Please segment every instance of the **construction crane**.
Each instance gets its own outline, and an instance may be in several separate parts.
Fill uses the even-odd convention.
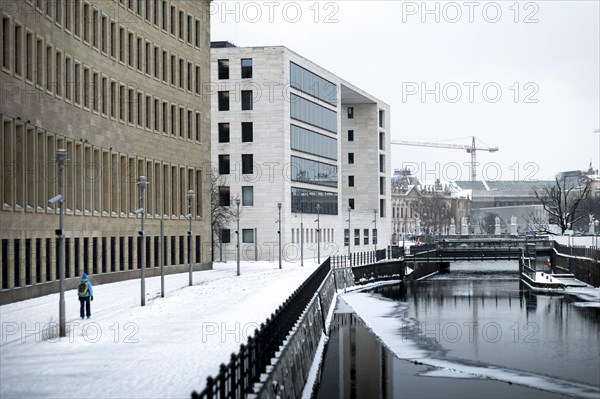
[[[412,146],[429,147],[443,148],[458,149],[463,149],[471,154],[471,181],[476,181],[477,176],[476,169],[476,151],[482,151],[495,152],[500,149],[497,147],[476,147],[476,140],[474,136],[472,136],[472,143],[469,145],[449,144],[445,143],[429,142],[406,141],[404,140],[392,140],[391,144]]]

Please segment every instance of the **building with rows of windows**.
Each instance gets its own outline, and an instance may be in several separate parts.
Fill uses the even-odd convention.
[[[48,200],[58,194],[55,158],[58,149],[65,149],[68,157],[65,172],[66,287],[74,287],[78,276],[87,273],[98,283],[139,276],[140,219],[132,212],[140,207],[138,176],[147,176],[145,240],[147,276],[158,273],[160,261],[159,224],[164,223],[166,272],[183,270],[190,260],[198,269],[210,267],[210,184],[203,184],[203,173],[210,163],[210,96],[202,96],[202,81],[209,78],[210,34],[209,1],[159,0],[110,0],[95,2],[84,0],[24,0],[0,3],[2,37],[0,41],[2,101],[0,105],[0,137],[2,161],[0,167],[0,283],[2,303],[58,290],[56,231],[59,219],[56,205],[49,205]],[[196,192],[192,202],[193,233],[188,257],[188,190]]]
[[[320,249],[321,257],[371,250],[385,247],[391,240],[390,197],[390,106],[285,47],[237,47],[227,42],[213,42],[211,46],[212,118],[212,160],[217,167],[219,199],[222,206],[233,206],[236,214],[238,199],[240,210],[239,221],[240,227],[241,259],[275,261],[278,257],[278,204],[281,203],[281,235],[283,260],[293,261],[317,257]],[[221,243],[215,251],[215,259],[232,260],[236,258],[237,220],[236,216],[218,233]]]

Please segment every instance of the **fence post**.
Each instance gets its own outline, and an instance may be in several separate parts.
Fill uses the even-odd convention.
[[[218,379],[219,397],[223,398],[227,397],[225,389],[226,387],[226,366],[222,363],[220,366],[220,371],[218,375]]]

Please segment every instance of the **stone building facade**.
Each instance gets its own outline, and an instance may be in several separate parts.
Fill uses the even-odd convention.
[[[59,219],[56,205],[49,205],[47,200],[58,194],[55,158],[57,149],[66,149],[68,158],[65,173],[65,199],[66,271],[67,287],[72,287],[85,271],[97,283],[136,277],[139,273],[140,218],[132,212],[140,207],[138,176],[147,176],[145,237],[147,276],[158,273],[160,260],[159,225],[164,222],[166,272],[180,271],[188,262],[188,189],[196,193],[192,206],[193,224],[191,260],[198,268],[210,267],[210,186],[204,182],[204,173],[210,163],[210,97],[204,90],[209,79],[210,57],[209,1],[150,1],[25,0],[17,2],[2,2],[1,81],[3,98],[0,107],[1,126],[0,253],[2,303],[57,291],[56,231]]]
[[[211,53],[212,63],[213,100],[212,105],[213,162],[218,168],[221,205],[236,207],[236,198],[240,200],[241,259],[277,261],[279,254],[279,207],[281,202],[281,235],[283,260],[291,261],[340,254],[384,248],[390,240],[390,113],[388,105],[286,47],[236,47],[226,42],[215,42]],[[221,235],[223,242],[216,251],[216,259],[236,260],[237,220],[231,220]]]

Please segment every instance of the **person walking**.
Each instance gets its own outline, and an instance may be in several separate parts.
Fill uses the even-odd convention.
[[[89,320],[91,316],[91,301],[93,301],[93,289],[91,284],[86,273],[83,273],[81,281],[78,287],[78,296],[80,303],[80,315],[81,319],[84,319],[84,305],[85,307],[85,314]]]

